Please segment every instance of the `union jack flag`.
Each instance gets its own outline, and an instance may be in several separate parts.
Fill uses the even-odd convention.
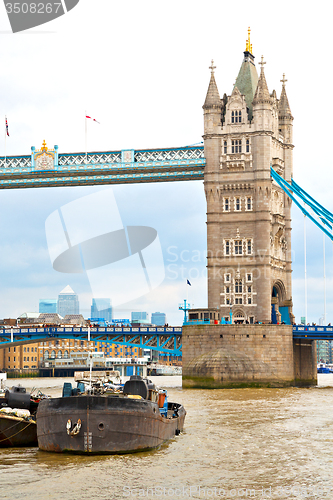
[[[6,133],[9,138],[8,124],[7,119],[5,116],[5,119]]]

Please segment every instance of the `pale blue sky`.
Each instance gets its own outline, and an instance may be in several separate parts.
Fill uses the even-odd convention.
[[[88,146],[90,150],[109,150],[171,147],[200,143],[203,130],[202,107],[210,78],[209,65],[213,57],[216,67],[216,80],[221,95],[230,94],[242,60],[249,25],[252,30],[251,38],[256,63],[264,54],[266,78],[270,92],[274,89],[280,94],[282,73],[286,74],[289,103],[294,117],[294,178],[300,185],[329,209],[333,210],[331,188],[333,175],[330,151],[332,104],[330,92],[331,5],[320,1],[316,8],[289,2],[244,1],[227,3],[218,1],[192,2],[187,0],[167,2],[143,1],[80,0],[78,6],[64,16],[46,25],[24,33],[11,34],[4,7],[0,4],[1,67],[0,118],[7,114],[10,136],[7,142],[7,154],[30,154],[31,146],[40,147],[44,138],[50,148],[57,143],[60,152],[83,151],[85,110],[102,124],[89,123]],[[177,304],[186,296],[185,276],[191,276],[192,287],[188,291],[188,299],[198,307],[206,305],[205,254],[206,245],[205,202],[202,182],[195,182],[116,186],[114,192],[124,224],[153,226],[159,232],[165,263],[167,277],[157,290],[117,311],[120,317],[128,317],[131,310],[161,311],[166,313],[170,324],[179,324],[183,320]],[[68,283],[79,295],[83,314],[88,317],[91,298],[88,282],[80,276],[64,275],[53,270],[48,255],[44,226],[47,216],[65,203],[103,188],[97,186],[92,188],[72,188],[0,191],[0,244],[0,317],[16,316],[25,311],[37,311],[39,298],[54,298]],[[308,320],[317,322],[323,312],[323,285],[322,236],[314,226],[307,223],[308,278]],[[303,215],[293,208],[293,244],[294,258],[293,289],[294,311],[298,320],[304,313]],[[332,305],[333,252],[331,243],[326,238],[327,320],[333,322]],[[4,153],[4,139],[0,137],[0,154]]]

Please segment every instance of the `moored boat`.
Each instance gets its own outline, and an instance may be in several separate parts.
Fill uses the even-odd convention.
[[[67,452],[89,454],[103,454],[126,453],[151,449],[157,447],[167,440],[179,434],[183,429],[186,412],[181,404],[168,402],[166,391],[158,391],[152,382],[139,376],[133,376],[125,384],[122,390],[118,387],[112,389],[99,385],[88,387],[88,391],[83,392],[79,382],[77,388],[73,389],[70,396],[45,400],[40,402],[37,413],[37,426],[38,446],[42,451]]]
[[[31,396],[31,394],[26,392],[26,389],[20,386],[15,386],[10,389],[5,389],[0,396],[0,448],[7,447],[32,446],[37,446],[37,430],[35,414],[38,406],[39,398]]]

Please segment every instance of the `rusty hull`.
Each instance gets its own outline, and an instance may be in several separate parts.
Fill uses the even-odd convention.
[[[182,405],[175,403],[168,403],[170,418],[161,417],[158,404],[149,400],[135,399],[110,395],[81,395],[75,396],[42,400],[39,404],[37,415],[37,427],[38,445],[41,450],[56,452],[67,452],[88,454],[115,453],[126,453],[145,450],[157,447],[167,440],[178,434],[183,428],[186,413]],[[66,426],[69,419],[73,428],[80,418],[81,426],[78,435],[68,435]]]

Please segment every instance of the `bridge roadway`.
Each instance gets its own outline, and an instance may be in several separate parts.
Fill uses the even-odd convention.
[[[48,170],[36,168],[33,155],[0,157],[0,189],[75,186],[105,184],[139,183],[196,180],[203,180],[206,161],[204,157],[204,146],[187,146],[183,147],[146,150],[131,150],[96,152],[82,153],[73,153],[55,154],[54,166]]]
[[[85,327],[81,328],[77,327],[61,327],[29,328],[7,327],[0,330],[0,347],[6,347],[15,346],[27,343],[33,343],[61,339],[72,339],[80,341],[89,341],[109,343],[114,343],[125,346],[154,350],[176,356],[182,356],[182,326],[177,327],[143,327],[137,328],[131,327],[99,327],[93,328]],[[293,327],[293,338],[298,339],[321,340],[333,340],[333,326],[306,326],[298,325]]]

